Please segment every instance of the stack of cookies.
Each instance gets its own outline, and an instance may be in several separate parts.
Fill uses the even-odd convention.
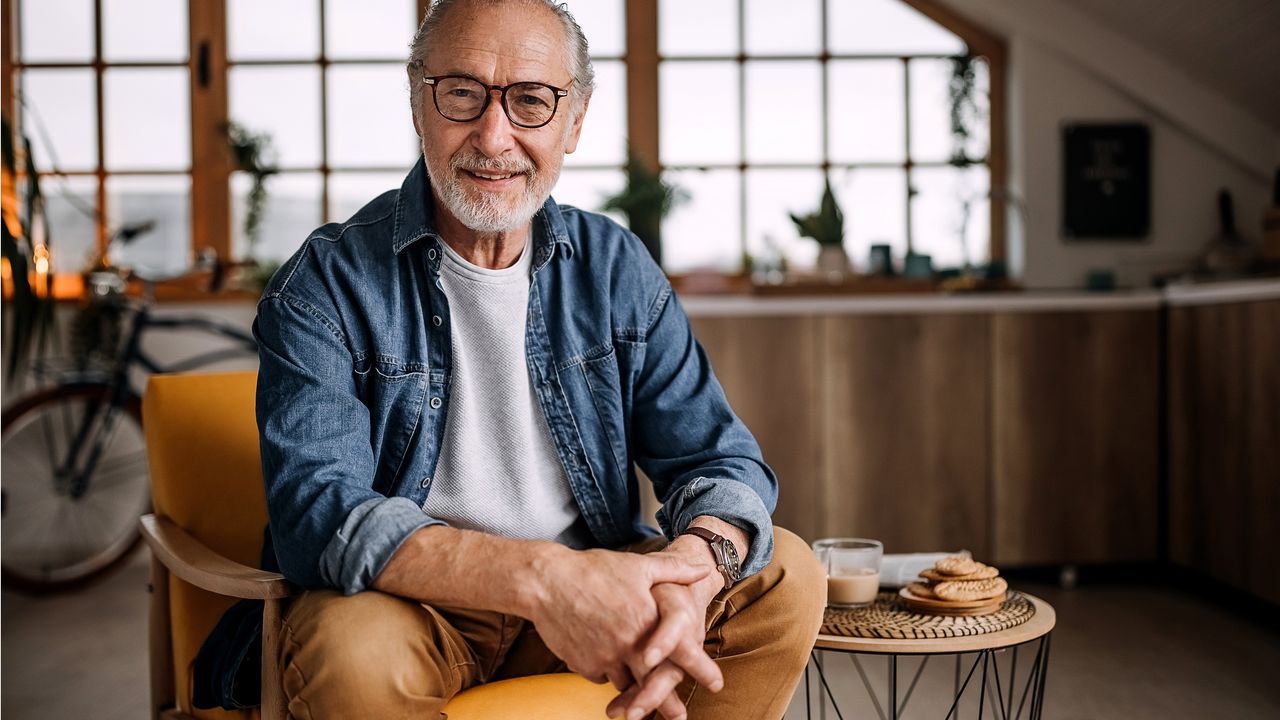
[[[911,609],[923,613],[955,615],[976,615],[994,611],[1006,599],[1007,582],[999,576],[998,569],[961,555],[952,555],[938,561],[933,567],[920,572],[921,581],[911,583],[899,593]]]

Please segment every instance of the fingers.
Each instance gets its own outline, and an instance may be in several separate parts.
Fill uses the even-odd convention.
[[[651,584],[655,584],[667,582],[688,585],[698,582],[708,576],[715,569],[707,565],[694,564],[684,559],[672,555],[652,554],[642,557],[646,562]]]
[[[647,677],[639,684],[638,689],[628,700],[625,693],[615,700],[620,707],[625,707],[627,720],[639,720],[655,710],[660,710],[667,719],[684,717],[686,713],[683,705],[674,694],[675,687],[684,679],[684,673],[680,668],[669,662],[664,662],[649,673]],[[611,707],[618,707],[611,703]]]
[[[712,692],[719,692],[722,688],[724,683],[722,671],[706,652],[701,643],[689,641],[678,644],[666,661],[677,666],[697,682]]]

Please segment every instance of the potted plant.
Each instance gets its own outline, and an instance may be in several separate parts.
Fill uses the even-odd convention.
[[[800,217],[792,212],[790,216],[801,236],[813,238],[819,245],[820,249],[817,261],[817,269],[830,280],[839,281],[849,272],[850,266],[848,257],[844,247],[844,215],[836,200],[828,178],[826,182],[818,211]]]
[[[606,199],[601,209],[605,211],[617,211],[626,216],[629,227],[643,243],[658,264],[662,264],[661,235],[661,221],[675,206],[688,199],[688,192],[664,181],[658,173],[650,169],[635,153],[632,149],[628,148],[628,158],[625,169],[627,179],[625,187],[618,193]]]

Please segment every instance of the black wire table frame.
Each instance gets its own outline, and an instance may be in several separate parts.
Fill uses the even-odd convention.
[[[806,718],[813,720],[811,676],[815,674],[819,685],[820,716],[825,720],[827,699],[834,708],[837,720],[845,720],[826,677],[822,652],[848,655],[870,698],[880,720],[899,720],[905,711],[925,668],[933,658],[953,655],[955,659],[953,699],[944,720],[960,720],[960,702],[973,687],[979,688],[977,720],[989,716],[1001,720],[1027,718],[1039,720],[1042,714],[1049,659],[1051,631],[1040,636],[1010,645],[951,653],[943,652],[880,652],[823,648],[815,648],[805,669],[805,696]],[[859,655],[885,656],[889,676],[883,705],[860,660]],[[921,658],[904,694],[899,693],[899,660],[913,656]],[[1020,651],[1024,648],[1035,651],[1020,689],[1016,687]],[[1008,674],[1002,673],[998,657],[1009,650]],[[963,659],[965,655],[976,655],[965,671]]]

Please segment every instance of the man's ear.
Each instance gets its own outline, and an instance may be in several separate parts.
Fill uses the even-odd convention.
[[[406,68],[410,90],[411,106],[411,115],[416,134],[421,138],[422,136],[422,130],[420,126],[418,107],[413,103],[412,98],[417,97],[420,103],[422,98],[422,91],[414,92],[415,83],[421,83],[420,75],[421,67],[410,63]]]
[[[583,100],[581,109],[568,131],[568,136],[566,140],[565,153],[570,154],[575,151],[580,137],[583,126],[583,122],[590,102],[590,95]]]

